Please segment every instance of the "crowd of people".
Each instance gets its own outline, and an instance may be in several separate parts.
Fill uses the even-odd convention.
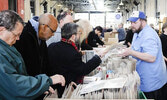
[[[0,92],[0,99],[5,100],[32,100],[39,97],[41,95],[48,91],[52,93],[54,93],[54,89],[50,86],[56,84],[61,84],[61,86],[65,86],[65,81],[64,76],[56,74],[57,75],[49,76],[45,75],[47,74],[42,74],[41,69],[43,69],[39,67],[43,66],[39,62],[39,65],[34,66],[34,69],[39,68],[35,73],[34,70],[29,70],[29,72],[26,70],[29,69],[29,64],[34,65],[37,63],[32,61],[35,59],[31,59],[30,64],[24,62],[26,62],[20,52],[13,46],[16,42],[16,40],[18,40],[23,37],[27,34],[26,38],[24,39],[30,39],[30,41],[35,44],[28,44],[30,45],[25,44],[25,46],[21,47],[21,49],[26,46],[31,48],[31,45],[35,45],[37,47],[39,47],[39,42],[42,43],[44,42],[45,46],[46,45],[44,41],[39,41],[39,38],[37,38],[37,33],[35,30],[30,30],[34,28],[32,28],[32,24],[30,22],[26,25],[29,25],[31,29],[27,32],[26,33],[27,26],[24,27],[24,23],[22,19],[18,14],[13,11],[7,10],[0,12],[0,66],[1,64],[0,71],[0,80],[1,78],[0,87],[1,91]],[[56,24],[51,27],[55,30],[57,29],[56,23],[56,19],[50,14],[45,14],[40,16],[39,20],[44,18],[48,19],[48,22],[41,22],[41,24],[39,24],[38,28],[42,28],[42,29],[38,31],[38,35],[39,37],[44,35],[45,34],[44,38],[40,39],[45,39],[51,36],[52,34],[51,29],[50,31],[51,26],[47,25],[50,20],[50,18],[54,20],[52,24]],[[40,58],[36,58],[35,61],[40,60],[42,59]],[[34,46],[33,46],[32,51],[35,51]],[[22,33],[23,27],[25,31],[24,30],[22,35]],[[38,55],[40,53],[36,51]],[[30,51],[29,55],[32,52]],[[37,74],[38,72],[38,75],[34,75]]]
[[[104,30],[101,26],[98,26],[93,29],[88,21],[80,20],[74,21],[70,13],[65,11],[60,12],[56,19],[52,14],[46,13],[39,16],[35,16],[26,23],[24,23],[22,19],[16,12],[8,10],[0,11],[0,66],[0,77],[1,81],[0,84],[0,99],[5,100],[39,100],[43,99],[44,95],[48,93],[55,93],[54,89],[57,89],[59,98],[61,97],[64,91],[65,87],[71,83],[76,84],[82,83],[83,77],[88,74],[101,64],[101,58],[108,52],[101,52],[95,55],[86,63],[82,61],[83,50],[93,50],[94,47],[102,46],[105,44],[103,40],[102,42],[101,36]],[[167,89],[167,73],[165,61],[167,64],[167,47],[166,43],[167,37],[167,23],[164,24],[162,28],[163,32],[160,36],[160,38],[155,30],[147,24],[147,20],[144,12],[138,11],[134,11],[129,19],[127,20],[131,22],[131,26],[126,32],[121,22],[118,26],[118,36],[119,42],[125,41],[124,44],[128,46],[120,56],[124,57],[127,56],[131,56],[137,60],[136,67],[136,71],[138,72],[141,81],[140,88],[144,93],[148,99],[163,100],[167,100],[167,95],[166,97]],[[106,30],[108,33],[113,31],[112,26],[110,29]]]

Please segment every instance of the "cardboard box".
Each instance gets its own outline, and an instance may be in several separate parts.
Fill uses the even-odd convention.
[[[116,32],[105,32],[104,35],[104,41],[107,42],[108,42],[108,38],[118,38],[118,33]]]
[[[108,38],[108,40],[107,44],[114,44],[118,43],[118,38]]]

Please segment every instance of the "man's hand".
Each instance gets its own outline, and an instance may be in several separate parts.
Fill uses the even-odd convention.
[[[85,55],[85,51],[80,51],[82,55]]]
[[[129,48],[124,49],[120,55],[120,56],[125,57],[129,55],[130,55],[144,61],[151,63],[155,62],[156,58],[156,56],[153,56],[148,53],[145,53],[137,51],[131,49],[131,45]]]
[[[111,49],[106,47],[104,50],[101,50],[97,52],[97,55],[101,57],[100,58],[104,57],[104,55]]]
[[[50,94],[48,93],[54,94],[55,93],[54,89],[50,86],[48,91],[44,92],[44,94]]]
[[[77,86],[77,84],[75,82],[71,82],[70,84],[72,87],[72,92]]]
[[[131,49],[131,44],[128,42],[129,47],[122,50],[122,54],[121,52],[120,56],[125,57],[131,55],[132,50]]]
[[[55,74],[57,75],[54,75],[50,77],[52,80],[53,84],[61,84],[61,86],[65,86],[65,78],[61,75]]]
[[[128,48],[123,49],[121,54],[120,55],[120,56],[125,57],[131,55],[132,50],[131,49],[130,47]]]

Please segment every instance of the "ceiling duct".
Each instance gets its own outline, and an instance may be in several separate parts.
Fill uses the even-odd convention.
[[[43,0],[42,3],[39,4],[45,6],[47,5],[47,1],[45,0]]]
[[[125,10],[128,14],[130,11],[129,9],[125,9]]]
[[[137,6],[141,3],[136,1],[137,0],[134,0],[133,3],[136,7]]]

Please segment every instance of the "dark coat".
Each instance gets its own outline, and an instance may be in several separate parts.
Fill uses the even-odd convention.
[[[98,45],[95,43],[99,43],[100,45],[104,45],[104,42],[100,40],[100,39],[96,33],[95,35],[95,31],[91,31],[93,32],[90,32],[87,39],[88,39],[88,44],[93,47],[97,47]]]
[[[61,41],[59,42],[50,44],[48,48],[48,56],[49,60],[48,75],[50,76],[56,74],[60,74],[64,76],[66,81],[66,85],[67,85],[72,81],[77,83],[78,79],[79,79],[83,76],[88,74],[97,67],[98,67],[101,62],[101,59],[96,55],[90,60],[86,63],[82,62],[82,57],[81,53],[80,53],[70,44]],[[61,90],[63,90],[62,88]],[[58,91],[59,93],[59,90]]]
[[[162,45],[163,56],[164,55],[167,59],[167,34],[166,36],[163,32],[160,36],[161,41]],[[165,62],[167,66],[167,61],[165,61]]]
[[[124,44],[125,45],[128,47],[129,47],[128,43],[128,41],[131,45],[133,37],[134,33],[133,34],[132,29],[129,29],[127,32],[127,33]]]
[[[92,46],[90,46],[86,41],[88,40],[84,39],[81,44],[81,50],[93,50]]]
[[[14,46],[16,47],[16,48],[21,54],[25,62],[26,68],[29,75],[34,76],[39,74],[44,73],[46,67],[48,63],[47,58],[47,49],[46,42],[44,40],[40,40],[40,46],[39,44],[36,31],[35,31],[30,22],[28,22],[24,28],[22,33],[20,37],[20,41],[19,39]]]

